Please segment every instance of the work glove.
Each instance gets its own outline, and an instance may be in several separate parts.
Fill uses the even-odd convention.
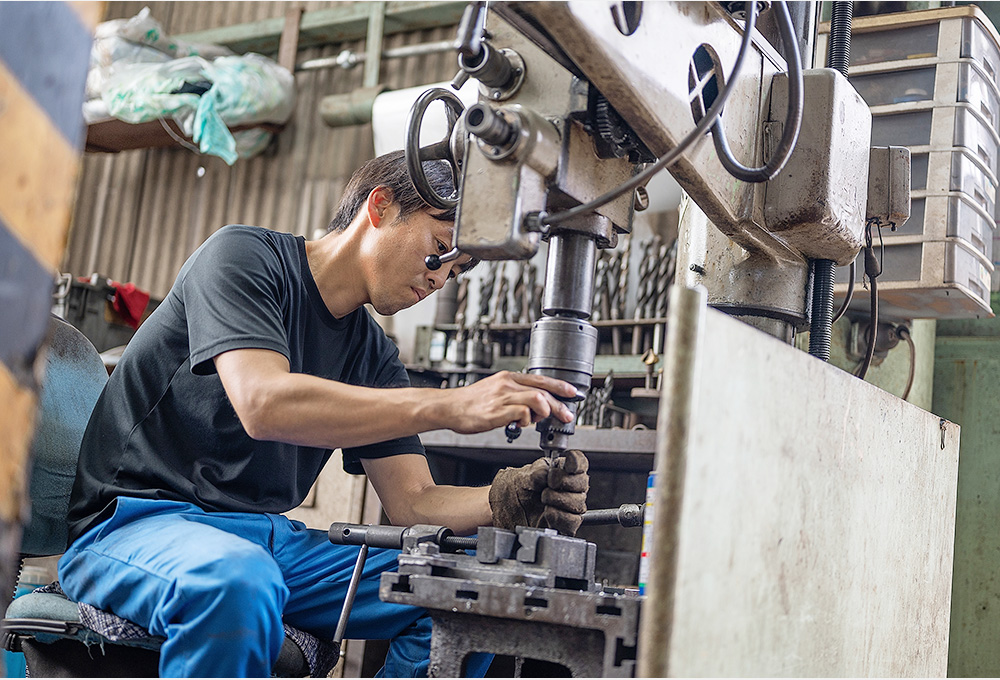
[[[586,510],[586,494],[589,489],[588,460],[581,451],[572,450],[555,460],[544,457],[520,468],[506,468],[499,471],[493,481],[489,496],[494,526],[512,531],[517,526],[553,528],[565,535],[574,536],[581,523],[583,514]]]

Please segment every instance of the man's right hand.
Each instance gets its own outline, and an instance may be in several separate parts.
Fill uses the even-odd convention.
[[[577,396],[577,389],[567,382],[539,375],[502,371],[464,387],[445,391],[441,394],[446,400],[446,428],[462,434],[472,434],[488,431],[515,422],[522,427],[527,427],[551,415],[566,423],[574,419],[571,410],[556,397],[573,398]]]

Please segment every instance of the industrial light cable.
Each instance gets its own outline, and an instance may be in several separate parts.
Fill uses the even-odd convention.
[[[904,390],[901,397],[905,401],[908,397],[914,381],[916,360],[915,353],[915,345],[911,335],[910,329],[904,325],[900,325],[896,330],[896,334],[908,344],[910,355],[910,363],[908,379]]]
[[[801,58],[793,26],[786,2],[783,0],[777,3],[780,17],[779,26],[781,40],[790,57],[788,66],[789,89],[785,125],[780,140],[767,163],[759,167],[747,167],[735,158],[727,140],[723,125],[721,113],[712,128],[712,139],[721,164],[735,178],[748,183],[761,183],[771,180],[783,169],[796,145],[801,128],[803,109],[803,79]]]
[[[865,266],[865,272],[869,279],[870,289],[870,311],[868,340],[865,357],[855,374],[860,379],[864,379],[871,364],[874,354],[877,337],[877,332],[879,315],[878,304],[877,279],[881,273],[882,267],[881,261],[875,257],[871,231],[876,222],[872,221],[866,227]],[[878,225],[881,253],[884,257],[884,244],[881,233],[881,224]]]
[[[616,188],[589,202],[550,216],[543,210],[537,217],[539,225],[555,225],[589,213],[624,194],[645,184],[654,175],[677,160],[681,154],[710,129],[717,120],[726,101],[734,89],[734,82],[741,70],[752,39],[752,34],[756,24],[757,10],[755,1],[746,2],[747,12],[743,35],[739,51],[729,78],[709,109],[692,130],[673,148],[651,165]]]
[[[841,318],[848,308],[852,301],[855,286],[857,265],[854,259],[849,266],[849,278],[847,292],[846,296],[840,308],[831,320],[831,325]]]

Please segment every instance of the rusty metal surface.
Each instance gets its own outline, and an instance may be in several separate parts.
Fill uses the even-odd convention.
[[[767,183],[764,212],[767,228],[781,236],[799,252],[809,258],[834,260],[840,264],[849,264],[862,246],[871,138],[871,115],[867,105],[843,76],[833,69],[812,69],[803,73],[804,108],[801,132],[796,145],[784,170]],[[773,120],[783,120],[789,90],[788,77],[775,77],[772,82],[771,109]]]
[[[482,651],[551,661],[568,667],[575,677],[631,677],[634,672],[636,640],[641,599],[634,594],[603,588],[594,582],[595,545],[580,539],[561,536],[550,530],[518,527],[516,533],[484,527],[480,529],[476,556],[439,553],[437,544],[426,542],[410,545],[399,557],[399,571],[383,573],[380,587],[381,600],[429,608],[434,622],[429,675],[433,677],[461,677],[462,661],[469,652]]]
[[[655,644],[668,646],[670,676],[883,676],[944,676],[947,670],[958,473],[959,427],[710,309],[705,316],[687,445],[670,449],[671,468],[682,472],[683,495],[671,520],[676,523],[676,569],[673,586],[672,632],[652,630]],[[654,542],[652,564],[662,559]],[[665,521],[657,505],[655,522]],[[672,397],[661,408],[672,409]]]

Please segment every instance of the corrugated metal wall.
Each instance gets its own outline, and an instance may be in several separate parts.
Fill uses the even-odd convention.
[[[153,149],[110,154],[87,154],[84,160],[70,238],[63,269],[79,277],[95,272],[120,281],[131,281],[163,298],[185,259],[214,231],[228,223],[246,223],[309,236],[325,227],[354,168],[373,156],[371,125],[333,129],[324,124],[317,113],[320,99],[326,95],[350,92],[362,85],[363,66],[347,71],[338,68],[296,74],[299,101],[292,119],[270,148],[254,159],[237,161],[233,168],[216,158],[181,149]],[[110,2],[107,19],[135,16],[145,5],[170,35],[283,16],[290,4],[279,2]],[[450,79],[456,70],[453,53],[383,61],[381,82],[394,89]],[[386,36],[385,48],[449,39],[455,35],[453,27]],[[364,41],[299,50],[297,62],[350,50],[364,51]],[[344,4],[329,2],[299,2],[306,11]]]

